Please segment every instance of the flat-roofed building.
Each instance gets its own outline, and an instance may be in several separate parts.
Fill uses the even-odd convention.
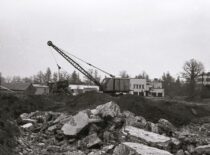
[[[71,91],[73,95],[77,95],[83,93],[92,91],[97,92],[99,91],[99,86],[91,85],[82,85],[70,84],[69,87],[70,93]]]
[[[210,72],[206,72],[208,73],[204,73],[199,76],[197,80],[197,84],[198,84],[206,86],[210,86]]]
[[[131,78],[130,79],[130,91],[131,89],[130,94],[131,94],[143,96],[146,96],[146,88],[147,80],[145,79]]]

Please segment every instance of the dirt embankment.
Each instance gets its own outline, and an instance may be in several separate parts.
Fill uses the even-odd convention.
[[[113,97],[109,95],[105,94],[87,93],[86,94],[82,94],[73,98],[73,99],[66,102],[65,110],[71,113],[72,112],[78,111],[82,109],[91,108],[104,103],[111,101],[115,101],[119,105],[122,110],[127,110],[132,112],[136,114],[136,115],[140,115],[153,122],[157,122],[160,118],[163,118],[168,120],[177,126],[185,125],[191,122],[193,119],[202,117],[206,116],[210,116],[210,105],[206,104],[199,105],[186,102],[177,101],[169,100],[156,100],[146,99],[142,97],[138,96],[127,95],[118,97]]]

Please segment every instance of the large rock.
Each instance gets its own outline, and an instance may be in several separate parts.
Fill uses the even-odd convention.
[[[164,150],[156,149],[158,148],[151,147],[138,143],[125,142],[121,144],[116,147],[113,153],[113,155],[172,155],[172,154]]]
[[[110,102],[109,102],[105,104],[97,106],[96,109],[98,111],[97,114],[104,118],[109,117],[111,118],[121,115],[120,108],[117,104],[112,101]]]
[[[89,124],[89,118],[87,114],[88,113],[83,112],[79,112],[79,113],[72,117],[69,118],[71,118],[68,122],[64,124],[61,130],[62,130],[65,135],[74,136],[75,136],[85,127]]]
[[[200,155],[204,154],[208,154],[209,155],[210,153],[210,144],[208,145],[199,146],[195,148],[195,152]]]
[[[165,149],[167,148],[171,140],[170,138],[163,135],[161,135],[151,132],[145,131],[145,130],[130,126],[126,126],[123,132],[125,134],[128,136],[132,136],[141,140],[153,146],[158,146]]]

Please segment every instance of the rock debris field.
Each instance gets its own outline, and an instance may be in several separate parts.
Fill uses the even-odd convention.
[[[209,137],[210,121],[205,122],[202,126],[198,126],[194,127],[193,124],[181,128],[177,128],[166,119],[159,119],[159,121],[155,123],[148,121],[143,116],[138,116],[128,111],[121,111],[120,107],[114,102],[113,101],[100,105],[93,109],[88,109],[80,111],[74,115],[70,115],[66,113],[56,112],[49,112],[37,111],[30,113],[25,113],[21,114],[17,121],[22,134],[18,139],[18,144],[15,150],[17,155],[173,155],[210,155],[210,142]]]

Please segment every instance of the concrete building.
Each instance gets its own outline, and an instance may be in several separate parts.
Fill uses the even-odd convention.
[[[72,92],[73,95],[77,95],[83,93],[93,91],[98,92],[99,90],[99,86],[91,85],[78,85],[70,84],[69,87],[69,91]]]
[[[130,81],[130,94],[142,96],[147,96],[160,97],[164,97],[165,93],[164,95],[164,90],[162,86],[162,82],[160,80],[156,79],[155,79],[152,81],[148,81],[145,79],[141,79],[131,78]]]
[[[201,74],[197,80],[197,84],[198,84],[206,86],[210,86],[210,72],[205,73]]]
[[[142,96],[147,96],[160,97],[164,97],[165,93],[164,95],[164,89],[162,87],[162,82],[160,80],[156,79],[155,79],[152,81],[148,81],[145,79],[141,79],[131,78],[130,81],[130,94]]]
[[[147,82],[146,79],[141,79],[131,78],[130,81],[130,91],[131,89],[130,94],[131,94],[143,96],[146,96],[146,86]]]
[[[165,93],[164,95],[164,90],[162,86],[162,81],[158,80],[159,79],[154,79],[154,80],[150,82],[150,86],[151,84],[150,89],[149,91],[151,96],[156,97],[164,97]]]

